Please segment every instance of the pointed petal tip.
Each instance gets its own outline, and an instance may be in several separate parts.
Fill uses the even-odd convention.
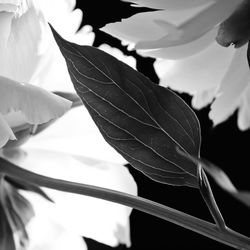
[[[8,124],[5,120],[1,113],[0,114],[0,149],[5,146],[8,141],[11,140],[16,140],[17,138],[16,139],[15,135],[11,129]]]
[[[58,109],[57,113],[55,113],[56,118],[60,117],[61,116],[65,113],[70,110],[73,104],[73,102],[63,97],[59,96],[55,94],[52,94],[55,99],[56,100],[58,105]]]
[[[0,76],[1,86],[0,90],[6,94],[2,95],[0,99],[0,112],[4,115],[10,114],[10,111],[20,111],[24,115],[25,121],[31,124],[40,124],[45,123],[53,119],[57,118],[61,116],[71,108],[72,102],[64,98],[43,89],[39,87],[26,83],[21,83],[5,77]],[[5,128],[9,127],[9,126],[2,117],[1,123],[5,122]]]

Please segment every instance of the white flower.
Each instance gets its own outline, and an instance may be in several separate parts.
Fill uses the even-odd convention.
[[[96,140],[95,134],[97,129],[88,117],[89,115],[83,107],[78,107],[68,112],[47,129],[32,138],[20,148],[3,150],[1,154],[5,158],[28,170],[44,175],[65,180],[94,185],[121,191],[135,195],[137,194],[137,187],[132,177],[126,168],[117,162],[125,162],[101,137]],[[21,193],[33,204],[36,214],[44,216],[50,221],[52,220],[70,233],[80,236],[85,236],[96,240],[114,247],[120,243],[130,246],[129,216],[131,212],[131,208],[109,202],[87,197],[46,189],[44,190],[55,202],[55,204],[48,202],[34,194],[26,192]],[[109,162],[113,158],[115,163]]]
[[[29,123],[35,125],[48,122],[49,120],[57,118],[62,115],[71,108],[71,102],[66,100],[43,89],[29,84],[21,83],[15,81],[5,77],[0,76],[0,149],[10,140],[15,140],[16,138],[12,130],[13,125],[17,126],[21,123]],[[12,120],[14,118],[16,124],[12,124]]]
[[[116,23],[106,25],[102,30],[129,43],[134,45],[138,52],[143,55],[157,58],[154,67],[160,79],[160,84],[181,92],[186,92],[194,96],[192,103],[194,107],[201,108],[213,101],[209,115],[215,125],[225,120],[238,108],[238,127],[243,130],[250,127],[249,102],[249,68],[246,56],[246,45],[238,49],[231,47],[225,48],[217,44],[215,40],[218,31],[219,25],[227,19],[244,2],[240,0],[169,0],[163,1],[157,0],[153,1],[149,0],[134,0],[133,3],[143,6],[158,9],[158,10],[150,12],[140,13]]]
[[[29,86],[29,84],[40,86],[48,90],[56,90],[59,84],[61,91],[66,90],[74,90],[67,69],[65,61],[58,48],[48,25],[48,21],[67,37],[69,40],[83,44],[92,44],[94,39],[94,35],[91,31],[91,26],[86,26],[76,33],[80,25],[82,17],[82,12],[78,9],[72,11],[75,5],[75,0],[70,1],[16,0],[0,0],[0,32],[1,36],[0,45],[0,83],[1,91],[0,95],[2,102],[8,95],[10,100],[16,99],[15,108],[11,102],[7,102],[8,106],[8,110],[0,110],[0,149],[9,139],[13,140],[15,137],[3,115],[7,114],[12,117],[17,115],[22,122],[29,111],[28,122],[32,119],[34,124],[42,123],[48,121],[48,114],[52,120],[67,111],[70,107],[70,102],[37,88]],[[34,103],[38,97],[40,101],[40,105]],[[50,103],[46,103],[45,98],[50,98]],[[26,110],[22,110],[21,105],[26,105]],[[21,111],[14,115],[13,111]],[[9,82],[8,91],[6,83]],[[41,120],[44,113],[46,117]],[[40,118],[36,117],[39,113]]]
[[[47,37],[46,33],[50,32],[49,28],[41,12],[36,9],[32,1],[0,1],[0,32],[1,36],[0,45],[0,98],[1,102],[0,115],[0,148],[4,146],[9,139],[14,140],[15,136],[9,125],[8,121],[10,117],[16,116],[23,122],[25,121],[32,124],[36,124],[43,123],[58,117],[68,110],[71,106],[70,102],[37,87],[30,85],[34,83],[33,81],[34,75],[38,80],[37,70],[41,67],[43,60],[45,54],[47,58],[47,49],[43,50],[43,44],[48,45]]]
[[[55,42],[47,22],[48,21],[62,34],[69,40],[83,44],[93,44],[94,35],[88,26],[77,32],[83,13],[79,10],[72,11],[76,1],[15,0],[1,0],[0,5],[0,33],[2,38],[0,44],[0,135],[4,132],[9,133],[6,140],[15,138],[11,129],[28,122],[35,124],[45,122],[62,114],[61,109],[55,109],[56,105],[69,108],[67,103],[62,102],[62,99],[44,90],[73,91],[73,86],[70,80],[65,61],[60,52]],[[122,164],[127,162],[104,141],[84,107],[79,107],[70,111],[47,129],[31,139],[21,148],[4,148],[0,150],[2,156],[29,170],[48,176],[110,188],[136,195],[137,191],[136,184],[126,168]],[[78,242],[81,236],[86,236],[112,246],[122,243],[130,246],[129,227],[129,215],[132,209],[108,202],[52,190],[46,190],[49,196],[54,200],[56,204],[51,204],[37,196],[26,192],[22,192],[33,204],[38,217],[30,222],[28,228],[31,240],[30,250],[47,249],[55,250],[72,247],[79,250],[82,244]],[[52,223],[51,234],[53,241],[49,237],[42,238],[43,233],[37,234],[37,227],[43,228],[44,232],[49,230],[39,223],[45,222]],[[68,238],[74,240],[76,234],[76,242],[69,244]],[[32,85],[43,87],[44,89],[38,88]],[[33,109],[36,105],[40,109]]]

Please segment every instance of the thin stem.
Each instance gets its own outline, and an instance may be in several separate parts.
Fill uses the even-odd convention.
[[[206,175],[203,169],[202,164],[200,164],[199,159],[192,156],[183,151],[178,147],[176,149],[179,154],[189,159],[198,165],[197,172],[199,184],[199,189],[202,196],[215,222],[221,231],[227,230],[226,225],[224,219],[220,211],[214,198],[214,196],[208,180]]]
[[[222,215],[220,211],[214,198],[213,193],[210,186],[209,182],[205,173],[200,164],[198,167],[198,172],[199,182],[200,192],[213,218],[220,230],[224,231],[225,229],[226,231],[226,225]]]
[[[141,211],[163,219],[193,231],[217,241],[235,248],[250,250],[250,238],[240,234],[228,228],[224,231],[219,230],[217,226],[213,224],[189,215],[174,209],[152,201],[139,197],[116,191],[104,188],[102,188],[90,185],[75,183],[63,180],[56,179],[40,175],[23,169],[15,165],[4,159],[0,158],[0,172],[16,179],[23,180],[32,184],[57,190],[67,192],[90,196],[128,206]]]

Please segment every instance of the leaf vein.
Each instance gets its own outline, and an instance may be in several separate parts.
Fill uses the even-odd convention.
[[[186,172],[191,175],[193,174],[191,173],[190,173],[185,170],[180,166],[170,160],[166,158],[162,155],[157,152],[157,151],[146,144],[142,142],[142,141],[125,129],[120,127],[116,124],[107,119],[103,116],[94,108],[85,100],[83,100],[86,104],[88,106],[99,116],[109,123],[118,128],[124,132],[128,134],[134,138],[137,141],[147,148],[151,150],[155,153],[161,158],[167,162],[168,162],[174,165],[179,169],[184,172]]]

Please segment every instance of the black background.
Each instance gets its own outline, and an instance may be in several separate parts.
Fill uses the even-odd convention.
[[[201,156],[208,159],[219,166],[230,176],[234,183],[239,189],[250,190],[249,171],[249,152],[248,145],[250,138],[250,131],[244,132],[239,131],[237,127],[237,112],[226,122],[214,128],[208,117],[209,106],[201,111],[195,111],[200,121],[202,130],[202,139]],[[130,250],[147,249],[233,249],[219,243],[170,223],[135,210],[133,210],[131,217],[131,234],[132,246]],[[137,55],[136,52],[128,52],[125,47],[122,47],[120,41],[98,30],[101,27],[108,23],[121,20],[134,14],[138,11],[147,11],[147,9],[132,8],[126,3],[115,0],[102,1],[86,0],[78,0],[77,7],[82,9],[83,13],[83,18],[82,25],[90,24],[93,28],[96,35],[94,46],[98,46],[103,43],[119,48],[126,54],[135,56],[137,60],[137,69],[155,82],[159,82],[152,65],[154,60],[150,58],[143,58]],[[130,167],[130,171],[134,177],[137,183],[140,196],[153,200],[198,217],[212,222],[211,217],[198,191],[191,188],[181,187],[173,187],[153,182],[142,174]],[[237,231],[250,236],[249,221],[250,223],[250,210],[217,187],[211,179],[211,184],[218,204],[228,226]],[[113,249],[92,240],[86,239],[89,249],[102,249],[106,250]],[[181,94],[181,96],[189,105],[191,100],[190,96]],[[127,249],[122,244],[117,249]]]

